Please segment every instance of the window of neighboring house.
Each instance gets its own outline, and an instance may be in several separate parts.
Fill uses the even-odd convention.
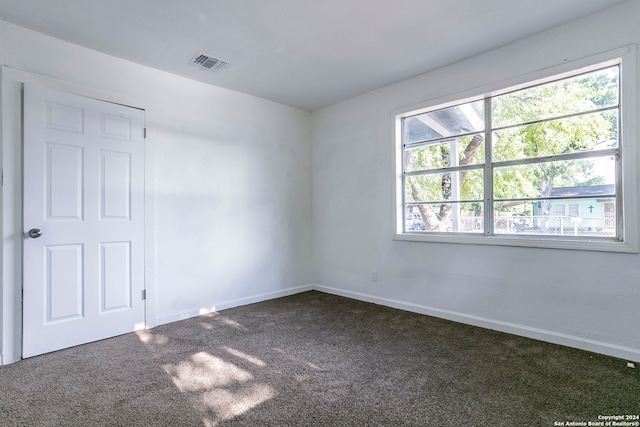
[[[401,172],[398,176],[402,219],[409,213],[420,215],[421,228],[409,227],[408,221],[398,221],[398,235],[423,236],[427,241],[432,236],[440,237],[438,241],[451,241],[450,236],[458,236],[456,241],[482,243],[481,238],[504,237],[514,239],[605,241],[622,242],[624,235],[622,216],[622,164],[620,80],[621,62],[617,60],[549,78],[544,81],[476,99],[404,113],[397,116]],[[580,202],[592,207],[589,219],[580,217]],[[602,219],[592,213],[603,212]],[[565,227],[572,227],[568,235]]]
[[[568,216],[571,217],[578,218],[580,217],[579,210],[579,204],[568,204]]]
[[[568,204],[555,204],[555,215],[559,217],[567,216],[570,217],[579,217],[579,204],[575,203]]]

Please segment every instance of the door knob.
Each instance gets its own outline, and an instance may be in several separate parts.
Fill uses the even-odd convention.
[[[34,238],[39,238],[42,234],[42,230],[41,230],[37,228],[34,228],[28,231],[28,233],[29,237]]]

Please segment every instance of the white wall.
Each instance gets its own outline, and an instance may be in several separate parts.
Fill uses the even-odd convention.
[[[148,133],[146,145],[147,207],[147,253],[148,319],[151,325],[168,322],[213,310],[298,292],[309,283],[311,263],[310,113],[240,93],[213,87],[135,64],[64,42],[0,21],[0,57],[2,61],[2,162],[4,173],[2,205],[3,248],[0,314],[2,318],[2,364],[20,358],[21,313],[20,308],[21,269],[20,82],[26,81],[84,95],[144,108]]]
[[[321,290],[482,326],[640,361],[640,309],[640,255],[632,254],[398,241],[393,240],[394,182],[394,146],[391,113],[398,108],[465,92],[634,43],[640,42],[640,2],[628,2],[620,6],[470,59],[363,95],[312,113],[313,227],[314,273]],[[378,270],[379,281],[371,282],[371,270]]]

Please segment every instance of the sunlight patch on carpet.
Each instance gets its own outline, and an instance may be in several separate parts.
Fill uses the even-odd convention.
[[[224,346],[220,347],[230,354],[239,358],[241,358],[249,362],[258,366],[263,367],[265,366],[265,362],[264,362],[258,358],[255,357],[247,354],[235,349]]]
[[[153,333],[149,330],[145,329],[145,330],[136,331],[135,333],[138,337],[138,338],[143,344],[151,346],[156,345],[162,345],[168,343],[168,337],[158,334]]]
[[[204,420],[206,425],[215,426],[217,422],[230,419],[248,411],[265,401],[274,397],[276,394],[272,387],[265,384],[259,384],[255,383],[246,385],[240,389],[236,390],[228,390],[221,388],[215,389],[201,394],[200,399],[200,409],[209,413],[213,412],[214,418],[205,418]]]
[[[215,426],[218,422],[235,417],[274,397],[277,393],[274,389],[266,384],[254,382],[254,377],[251,373],[229,362],[205,352],[199,352],[187,359],[174,364],[166,364],[162,367],[170,376],[176,387],[187,396],[197,410],[201,411],[206,416],[203,420],[207,426]],[[249,361],[260,366],[264,366],[264,362],[254,357],[233,349],[224,347],[225,351],[235,356]]]
[[[197,392],[217,387],[223,387],[232,384],[246,382],[253,379],[253,375],[246,371],[228,362],[204,352],[200,352],[191,356],[190,360],[182,361],[176,364],[169,364],[162,366],[171,377],[174,383],[181,392]]]

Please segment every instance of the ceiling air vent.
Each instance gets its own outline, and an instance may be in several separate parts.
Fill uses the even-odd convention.
[[[191,59],[190,63],[199,67],[215,71],[220,71],[227,67],[229,63],[223,60],[219,59],[207,54],[200,52],[195,57]]]

